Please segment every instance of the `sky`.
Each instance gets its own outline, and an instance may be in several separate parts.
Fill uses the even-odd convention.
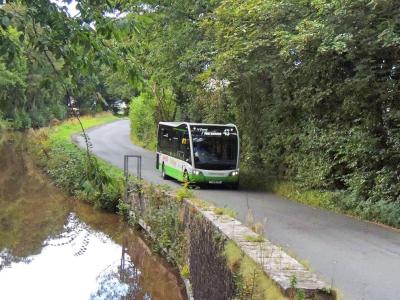
[[[50,0],[50,2],[55,3],[60,7],[64,7],[63,6],[67,7],[68,12],[71,17],[73,17],[79,14],[79,9],[78,11],[76,7],[77,5],[77,1],[74,0],[70,1],[70,4],[67,3],[62,0]],[[105,13],[105,16],[115,18],[122,18],[127,15],[126,14],[125,12],[121,13],[117,11],[118,12],[112,13]]]
[[[65,1],[59,0],[49,0],[53,3],[56,3],[59,7],[66,6],[71,17],[76,16],[79,12],[76,7],[77,3],[75,0],[71,1],[71,3],[70,4],[63,2]]]

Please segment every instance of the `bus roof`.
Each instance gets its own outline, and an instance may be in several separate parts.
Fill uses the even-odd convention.
[[[159,122],[160,125],[164,125],[172,127],[178,127],[185,124],[191,126],[235,126],[235,125],[231,123],[227,124],[217,124],[199,123],[181,122]]]

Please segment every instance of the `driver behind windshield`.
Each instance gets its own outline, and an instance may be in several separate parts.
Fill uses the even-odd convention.
[[[210,148],[209,145],[203,142],[198,142],[194,144],[194,153],[195,161],[201,163],[206,163],[214,160],[217,159],[217,158],[214,153],[211,152],[209,148]]]

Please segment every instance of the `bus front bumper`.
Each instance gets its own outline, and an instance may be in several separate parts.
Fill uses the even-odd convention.
[[[189,178],[192,183],[198,183],[219,184],[234,184],[239,182],[239,171],[237,170],[228,171],[224,172],[219,172],[219,174],[216,173],[218,172],[211,172],[199,170],[197,170],[191,173],[189,177]]]

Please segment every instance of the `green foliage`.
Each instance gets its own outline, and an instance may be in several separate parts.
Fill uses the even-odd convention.
[[[80,14],[71,17],[62,2],[55,3],[48,0],[39,1],[20,1],[4,4],[0,8],[0,110],[16,129],[47,126],[53,119],[64,119],[67,115],[67,103],[73,99],[81,114],[98,112],[108,108],[110,103],[115,100],[129,101],[135,91],[134,85],[125,83],[136,78],[135,65],[127,50],[131,45],[129,36],[135,28],[133,15],[126,16],[122,19],[107,16],[108,13],[123,9],[121,5],[109,2],[105,3],[77,3]],[[95,30],[87,24],[97,24]]]
[[[223,208],[218,208],[220,207],[214,209],[214,213],[218,215],[223,215]]]
[[[129,219],[130,213],[129,215],[130,209],[130,205],[126,203],[121,200],[120,200],[117,206],[118,212],[123,218],[126,221],[130,220]]]
[[[163,190],[156,188],[153,185],[147,186],[142,185],[142,193],[146,196],[149,201],[149,206],[141,217],[143,218],[145,222],[151,229],[152,233],[156,238],[156,242],[154,246],[155,250],[160,252],[163,251],[167,253],[168,258],[175,261],[179,265],[183,266],[186,262],[187,242],[185,232],[184,233],[185,226],[180,219],[181,211],[181,203],[178,201],[174,201],[170,197],[166,196]]]
[[[340,196],[332,192],[320,190],[311,190],[309,189],[305,190],[300,187],[292,182],[281,182],[276,184],[273,188],[274,192],[279,195],[291,199],[296,200],[302,203],[307,204],[318,207],[321,207],[334,210],[339,209],[337,201]]]
[[[109,211],[116,212],[117,210],[117,206],[122,196],[122,183],[120,182],[113,182],[111,181],[111,177],[106,178],[111,182],[106,183],[102,183],[102,185],[99,197],[97,197],[96,202],[96,206],[102,209],[108,210]]]
[[[263,236],[259,235],[255,236],[252,236],[248,235],[250,236],[245,236],[246,241],[253,242],[255,242],[260,243],[265,241],[265,238]]]
[[[130,111],[129,115],[131,122],[131,129],[133,141],[138,144],[150,149],[154,150],[156,146],[157,127],[155,119],[153,114],[154,110],[154,101],[149,94],[142,93],[141,95],[132,99],[130,105]]]
[[[130,111],[131,129],[133,141],[138,144],[152,150],[156,149],[157,126],[158,122],[163,121],[174,121],[176,117],[177,109],[175,96],[170,89],[163,87],[163,85],[158,84],[156,80],[153,78],[143,82],[139,96],[132,98],[130,105]]]
[[[71,134],[78,134],[82,131],[79,122],[75,119],[70,119],[63,122],[61,126],[55,127],[51,133],[50,138],[52,142],[61,141],[65,142],[71,140]],[[108,113],[104,113],[102,114],[98,114],[94,117],[81,117],[80,119],[84,127],[84,128],[88,128],[100,125],[114,121],[119,119],[118,118]]]
[[[52,177],[56,184],[64,189],[69,193],[93,204],[99,208],[115,212],[118,204],[121,198],[123,187],[123,177],[121,171],[102,162],[92,156],[88,157],[86,153],[71,142],[70,135],[79,131],[80,127],[76,121],[68,121],[54,128],[30,133],[30,151],[37,156],[41,165],[45,167],[49,175]],[[100,124],[116,119],[108,115],[104,115],[98,118],[83,118],[82,122],[85,127]]]
[[[351,213],[361,217],[399,227],[399,201],[400,129],[399,82],[400,78],[399,23],[399,4],[394,1],[288,1],[257,0],[245,1],[202,1],[201,5],[189,4],[176,0],[148,4],[156,9],[144,12],[152,20],[145,23],[137,37],[143,48],[138,54],[143,64],[143,75],[159,86],[170,89],[177,105],[176,119],[209,122],[233,122],[238,125],[241,135],[242,168],[241,181],[242,186],[254,185],[271,189],[281,182],[291,182],[296,186],[285,191],[280,187],[280,194],[291,194],[305,202]]]
[[[400,99],[400,32],[399,3],[395,1],[307,1],[275,0],[223,1],[203,0],[195,3],[179,0],[165,1],[79,2],[80,15],[72,18],[55,4],[47,0],[19,2],[2,6],[0,10],[0,107],[3,119],[10,120],[15,128],[41,127],[54,118],[61,119],[66,115],[65,105],[68,94],[72,94],[83,112],[94,112],[105,107],[105,103],[118,99],[130,101],[133,141],[151,149],[155,148],[156,129],[158,121],[232,122],[238,125],[241,136],[241,185],[272,188],[281,182],[290,182],[296,186],[286,191],[280,190],[280,194],[292,194],[306,202],[347,212],[361,217],[395,226],[400,225],[400,187],[398,183],[400,159]],[[117,10],[128,14],[121,18],[107,17],[106,13]],[[86,24],[96,24],[96,31]]]
[[[301,300],[305,299],[305,295],[304,291],[297,288],[298,281],[295,275],[293,275],[290,279],[290,287],[291,291],[289,292],[290,296],[290,299]]]
[[[0,132],[9,128],[10,126],[9,120],[8,122],[3,116],[1,112],[0,113]]]
[[[393,211],[391,215],[400,215],[393,204],[398,203],[399,191],[395,189],[394,179],[398,174],[399,159],[392,154],[398,152],[397,138],[398,102],[395,95],[398,91],[398,76],[392,72],[397,68],[399,53],[393,48],[394,36],[389,44],[384,43],[381,38],[386,32],[385,22],[394,18],[398,11],[394,12],[394,2],[374,5],[370,1],[328,3],[324,2],[314,2],[310,5],[304,2],[282,1],[253,1],[247,2],[223,1],[217,11],[217,21],[212,24],[213,35],[219,46],[215,70],[216,74],[233,82],[228,89],[238,111],[237,121],[241,130],[244,143],[243,151],[244,163],[251,168],[261,168],[279,180],[295,181],[298,190],[321,190],[322,199],[325,192],[340,195],[333,200],[319,200],[327,206],[341,207],[342,198],[352,199],[348,203],[354,205],[350,212],[374,220],[388,221],[370,210],[377,202]],[[388,189],[391,191],[385,194],[379,185],[384,181]],[[389,224],[398,226],[397,218],[392,218]],[[252,115],[264,116],[254,122]]]
[[[215,214],[220,215],[224,215],[228,216],[232,218],[236,218],[237,214],[235,211],[229,208],[224,207],[224,208],[217,207],[213,210]]]
[[[182,186],[184,187],[179,188],[176,192],[176,198],[178,201],[182,201],[184,199],[189,199],[194,197],[194,196],[193,192],[189,189],[187,185]]]
[[[66,114],[66,108],[62,105],[64,102],[64,96],[61,85],[56,81],[50,79],[54,72],[49,65],[44,64],[45,56],[25,41],[23,32],[19,29],[19,18],[26,17],[27,13],[23,6],[9,4],[0,9],[0,19],[2,14],[9,16],[9,24],[2,29],[0,35],[19,50],[11,56],[7,55],[7,51],[2,52],[0,56],[0,109],[15,129],[22,129],[45,126],[54,118],[63,119]],[[31,26],[27,25],[25,30],[32,30]]]
[[[188,279],[190,276],[190,270],[188,265],[186,263],[181,269],[180,271],[182,278]]]
[[[63,144],[60,143],[52,147],[49,153],[49,159],[47,163],[48,172],[57,184],[65,189],[72,194],[76,194],[76,191],[83,190],[85,189],[89,195],[89,186],[92,186],[86,181],[85,158],[85,154],[70,147],[65,149]]]

